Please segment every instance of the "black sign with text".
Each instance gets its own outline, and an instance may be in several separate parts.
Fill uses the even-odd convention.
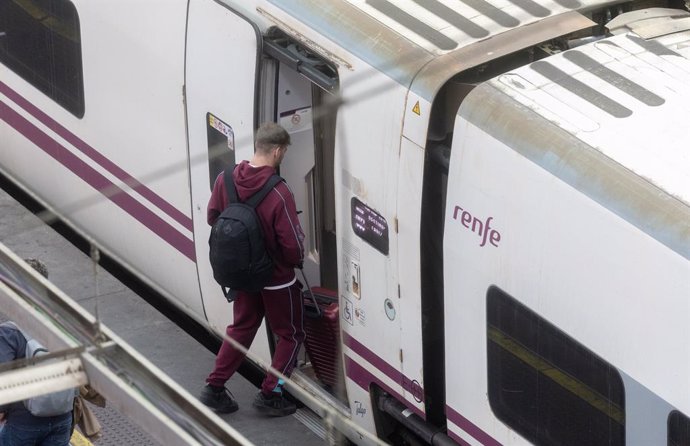
[[[352,227],[356,235],[360,237],[382,253],[388,256],[389,250],[388,226],[385,218],[375,211],[363,203],[354,196],[351,200],[351,221]]]

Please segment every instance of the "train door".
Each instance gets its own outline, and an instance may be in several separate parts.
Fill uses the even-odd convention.
[[[190,184],[192,191],[197,264],[205,314],[210,323],[221,331],[229,321],[232,313],[212,275],[208,257],[208,243],[209,227],[206,221],[206,207],[215,178],[226,167],[253,157],[253,131],[263,121],[277,121],[292,135],[292,144],[279,172],[286,180],[294,193],[302,227],[307,237],[305,267],[311,285],[337,288],[333,173],[334,113],[320,113],[329,93],[337,88],[337,70],[275,28],[263,38],[256,26],[228,7],[210,0],[191,0],[189,5],[185,76],[185,93],[189,144]],[[262,342],[254,342],[253,349],[260,345],[267,346]]]
[[[260,44],[260,33],[254,25],[227,7],[215,1],[201,0],[191,0],[189,4],[185,72],[185,98],[186,102],[190,179],[192,198],[195,241],[198,273],[206,317],[212,325],[221,330],[229,323],[232,312],[219,287],[214,280],[208,259],[208,245],[209,227],[206,221],[206,207],[215,178],[225,167],[245,159],[251,159],[253,152],[253,136],[256,120],[256,98]],[[266,345],[258,342],[254,345]]]
[[[286,180],[294,195],[302,227],[305,233],[305,253],[304,270],[311,286],[321,286],[335,290],[337,286],[333,173],[333,159],[335,127],[335,109],[327,107],[337,86],[337,71],[330,64],[277,29],[271,29],[264,40],[264,52],[270,57],[265,60],[262,68],[263,84],[260,119],[276,121],[290,132],[292,144],[280,167],[280,175]]]

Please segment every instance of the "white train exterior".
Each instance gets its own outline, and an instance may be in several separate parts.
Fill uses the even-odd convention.
[[[0,153],[0,171],[183,310],[221,332],[231,319],[230,307],[212,278],[208,257],[206,207],[212,182],[222,166],[251,157],[253,132],[260,121],[277,120],[292,132],[293,144],[281,170],[295,194],[309,246],[306,268],[312,283],[338,291],[340,312],[340,363],[345,388],[338,400],[305,372],[295,376],[349,416],[359,427],[345,432],[351,440],[364,444],[363,429],[393,443],[453,441],[463,445],[583,444],[630,445],[690,444],[690,152],[687,148],[690,95],[690,14],[681,10],[654,8],[620,15],[607,25],[613,36],[589,32],[597,19],[630,9],[630,5],[576,0],[429,0],[421,1],[351,0],[159,0],[119,2],[0,0]],[[268,342],[256,340],[254,349],[267,356]]]

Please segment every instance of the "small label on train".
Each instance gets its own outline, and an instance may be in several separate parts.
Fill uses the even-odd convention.
[[[232,151],[234,151],[234,132],[231,126],[230,126],[212,114],[208,112],[208,122],[209,126],[219,132],[227,138],[227,142],[228,148]]]
[[[388,228],[386,219],[381,215],[363,203],[355,197],[351,198],[351,222],[354,233],[360,237],[382,253],[388,255],[389,251]]]
[[[501,240],[501,233],[495,229],[490,227],[493,218],[491,215],[483,221],[458,205],[456,205],[453,212],[453,219],[457,221],[465,228],[476,234],[480,240],[479,246],[484,247],[488,242],[495,247],[498,247],[498,245]]]

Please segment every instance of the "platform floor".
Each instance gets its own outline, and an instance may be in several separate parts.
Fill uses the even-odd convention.
[[[117,280],[101,268],[95,273],[91,260],[0,189],[0,241],[23,258],[37,258],[47,265],[50,281],[89,311],[99,316],[102,322],[192,394],[197,394],[213,365],[214,355]],[[228,387],[234,394],[240,406],[240,411],[221,417],[256,445],[308,446],[325,444],[324,440],[297,419],[312,418],[308,409],[300,409],[296,415],[282,418],[268,418],[260,415],[250,406],[257,389],[238,374],[229,381]],[[127,419],[126,415],[108,408],[94,410],[103,426],[103,436],[92,443],[97,446],[122,445],[146,446],[158,444]],[[90,444],[74,441],[75,446]]]

